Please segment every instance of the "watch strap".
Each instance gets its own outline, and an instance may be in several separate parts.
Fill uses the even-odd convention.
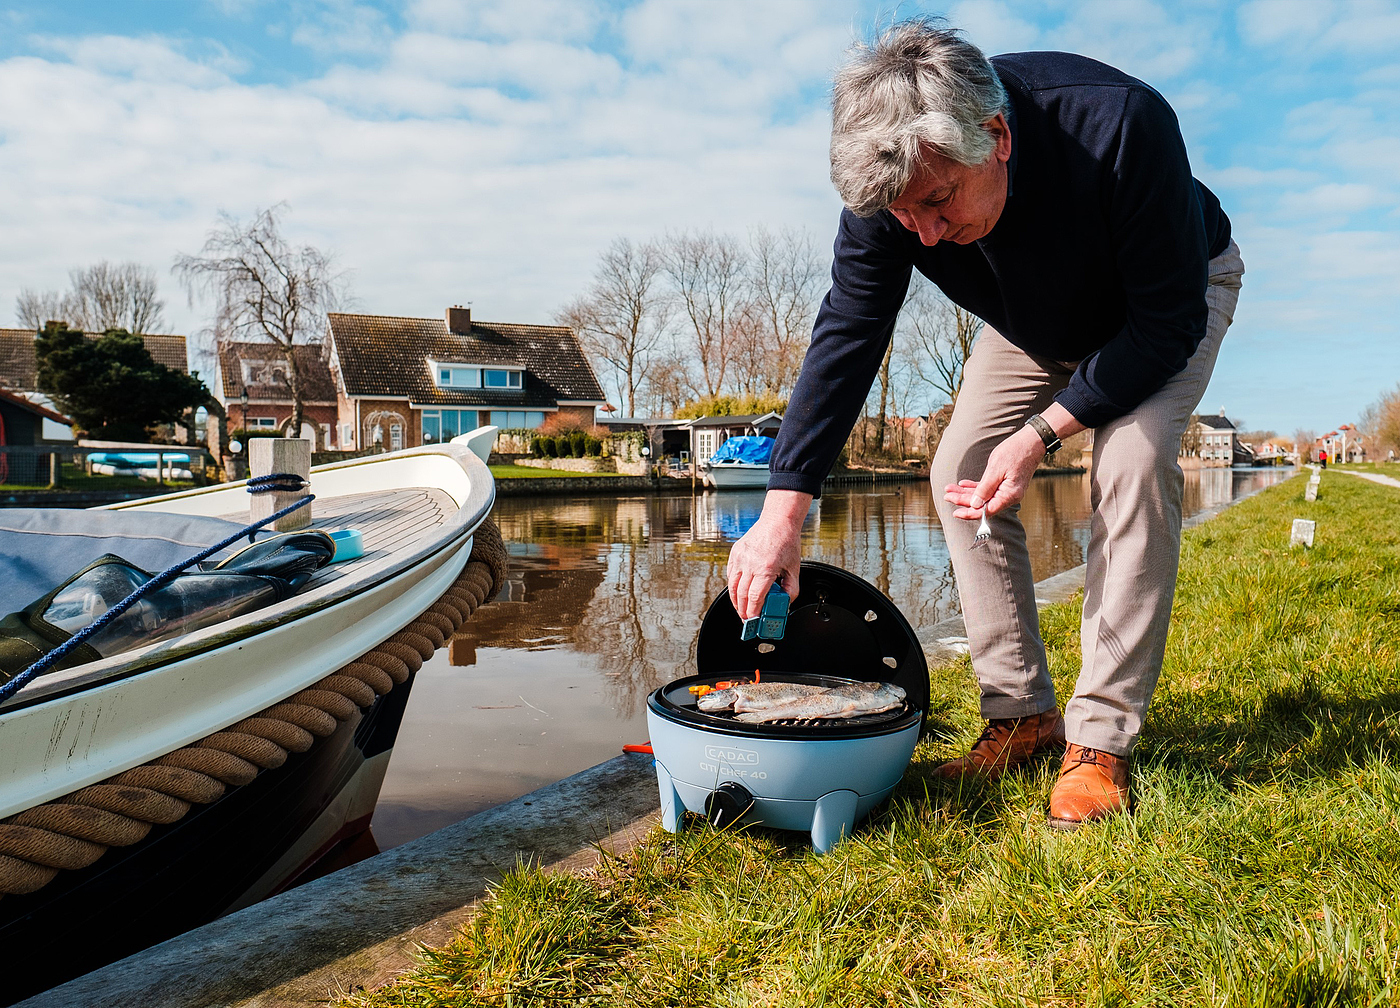
[[[1034,429],[1040,437],[1045,446],[1047,456],[1062,448],[1062,442],[1049,423],[1041,416],[1037,414],[1029,417],[1025,424]]]

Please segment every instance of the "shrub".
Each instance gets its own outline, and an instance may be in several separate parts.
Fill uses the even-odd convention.
[[[540,439],[544,457],[553,458],[558,456],[558,448],[556,439],[552,437],[544,437]]]
[[[585,448],[587,456],[592,457],[601,457],[603,445],[600,439],[591,435],[587,435],[585,439]]]
[[[540,458],[544,456],[543,439],[537,436],[530,439],[530,452],[534,458]]]
[[[575,431],[569,437],[571,453],[572,457],[581,458],[585,456],[586,450],[586,444],[588,435],[581,431]]]

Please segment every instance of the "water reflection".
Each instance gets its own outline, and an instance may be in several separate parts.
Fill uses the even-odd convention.
[[[690,671],[700,616],[724,587],[728,547],[758,519],[763,491],[736,491],[688,497],[500,499],[493,513],[511,550],[511,578],[494,604],[486,607],[418,675],[374,820],[374,831],[382,847],[393,846],[616,755],[622,744],[646,739],[644,703],[651,690]],[[833,491],[812,506],[803,529],[804,556],[851,570],[883,590],[916,626],[929,625],[956,611],[957,604],[948,552],[927,486],[915,483]],[[1037,579],[1080,565],[1088,538],[1089,486],[1086,476],[1055,476],[1034,480],[1022,510]],[[1194,514],[1288,477],[1292,470],[1213,470],[1187,473],[1185,514]]]

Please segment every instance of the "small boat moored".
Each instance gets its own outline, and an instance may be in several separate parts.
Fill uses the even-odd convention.
[[[729,437],[702,466],[703,478],[706,485],[717,489],[760,488],[767,486],[769,472],[769,463],[775,438],[759,435]]]
[[[0,935],[12,962],[47,963],[43,969],[15,970],[0,1002],[9,1004],[292,886],[321,856],[367,831],[414,675],[477,606],[493,597],[504,577],[505,548],[488,516],[496,492],[486,459],[496,428],[484,428],[445,444],[356,459],[311,469],[312,529],[360,531],[360,555],[315,569],[287,596],[228,619],[95,657],[39,675],[0,703],[0,734],[8,758],[0,770]],[[89,549],[101,554],[104,510],[127,529],[144,518],[153,533],[196,536],[200,518],[236,531],[250,523],[248,487],[242,481],[151,498],[90,512]],[[222,538],[210,538],[186,543],[188,556]],[[55,547],[39,533],[36,563]],[[141,564],[107,565],[128,578]],[[77,571],[54,570],[53,588]],[[6,598],[14,610],[31,598]]]

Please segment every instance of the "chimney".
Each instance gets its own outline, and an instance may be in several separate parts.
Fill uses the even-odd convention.
[[[453,334],[464,335],[471,335],[471,307],[463,307],[458,304],[448,308],[446,312],[446,320],[448,331]]]

